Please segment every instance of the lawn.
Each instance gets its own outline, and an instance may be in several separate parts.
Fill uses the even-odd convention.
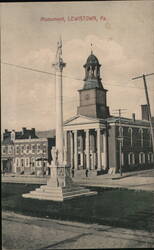
[[[32,216],[43,217],[66,220],[90,223],[95,223],[114,226],[119,227],[151,231],[154,231],[154,194],[150,192],[128,190],[122,189],[115,189],[91,188],[98,191],[98,195],[94,196],[86,197],[75,198],[71,200],[67,200],[63,202],[56,202],[32,199],[27,199],[22,197],[22,194],[34,190],[41,185],[28,184],[24,184],[2,183],[2,210],[13,211],[22,214]]]

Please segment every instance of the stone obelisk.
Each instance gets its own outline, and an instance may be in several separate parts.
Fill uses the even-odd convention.
[[[67,166],[64,160],[64,149],[63,126],[63,99],[62,76],[63,68],[67,65],[63,62],[62,55],[62,43],[61,38],[57,45],[57,50],[55,62],[53,65],[55,69],[55,73],[56,95],[56,147],[52,147],[52,161],[50,166],[51,174],[47,181],[47,185],[43,185],[35,190],[27,194],[21,195],[25,198],[31,198],[45,200],[62,201],[66,199],[70,199],[79,196],[84,196],[97,194],[97,192],[91,191],[88,189],[79,186],[73,183],[70,174],[70,166]]]
[[[55,62],[53,65],[55,69],[56,95],[56,147],[57,155],[58,159],[57,160],[59,165],[62,165],[64,161],[64,150],[63,131],[63,93],[62,80],[62,76],[63,68],[67,65],[63,62],[62,55],[62,40],[60,39],[57,45],[57,50]]]

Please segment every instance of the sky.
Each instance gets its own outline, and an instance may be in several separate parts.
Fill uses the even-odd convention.
[[[27,67],[43,71],[54,73],[53,65],[55,56],[57,43],[61,35],[63,43],[63,58],[66,63],[63,73],[63,98],[64,120],[76,115],[79,98],[78,90],[83,87],[84,71],[83,66],[91,52],[91,43],[93,52],[98,59],[101,65],[101,74],[103,86],[108,90],[107,95],[107,103],[110,108],[110,113],[115,115],[115,109],[121,108],[126,109],[122,115],[126,117],[131,117],[132,113],[136,113],[136,118],[141,119],[141,110],[140,105],[146,103],[142,79],[132,81],[132,77],[154,72],[154,1],[119,1],[87,2],[58,2],[16,3],[1,3],[1,85],[1,124],[2,130],[7,129],[11,129],[19,130],[23,127],[29,128],[34,127],[38,130],[46,130],[55,128],[55,79],[54,75],[45,74],[24,69],[4,64],[2,63],[8,63]],[[147,83],[152,113],[154,116],[154,75],[147,77]],[[81,17],[87,20],[74,20],[76,17]]]

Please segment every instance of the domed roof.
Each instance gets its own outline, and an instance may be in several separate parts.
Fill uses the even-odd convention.
[[[94,65],[99,65],[99,62],[96,56],[92,53],[91,54],[87,59],[86,65],[87,64],[91,64],[89,65],[94,64],[92,65],[96,64]]]

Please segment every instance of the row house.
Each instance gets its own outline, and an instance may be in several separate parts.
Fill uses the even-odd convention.
[[[2,156],[1,161],[2,171],[5,172],[24,174],[31,174],[42,175],[47,173],[48,169],[48,162],[50,165],[51,161],[51,150],[53,145],[54,147],[55,143],[55,138],[54,136],[50,137],[42,138],[39,132],[39,136],[37,136],[34,129],[29,130],[23,127],[22,131],[17,132],[15,131],[7,131],[6,129],[3,135],[2,148]]]

